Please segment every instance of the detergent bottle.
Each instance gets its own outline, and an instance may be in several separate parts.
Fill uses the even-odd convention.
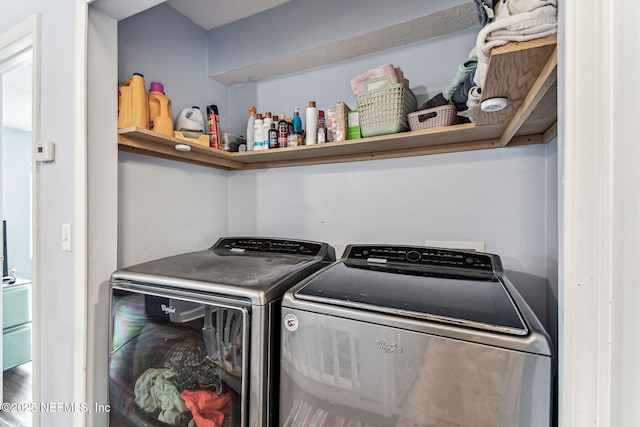
[[[176,130],[182,132],[185,137],[190,138],[198,139],[200,136],[205,134],[204,119],[203,115],[198,106],[194,106],[191,108],[186,108],[181,111],[176,121],[175,126]]]
[[[148,97],[149,107],[149,129],[169,136],[174,136],[174,131],[172,113],[172,106],[171,101],[165,94],[163,84],[156,82],[152,82],[150,85],[150,89]]]
[[[140,73],[133,73],[133,77],[121,85],[118,90],[118,128],[137,127],[147,129],[149,128],[149,109],[148,98],[144,81],[144,76]]]

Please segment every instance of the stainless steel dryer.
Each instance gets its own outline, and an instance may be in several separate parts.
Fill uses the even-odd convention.
[[[327,244],[307,241],[250,237],[222,238],[208,250],[179,255],[145,263],[114,272],[111,279],[112,319],[111,323],[109,368],[110,426],[186,426],[197,425],[234,426],[272,426],[277,413],[277,396],[280,305],[281,297],[287,289],[335,259],[334,249]]]
[[[308,278],[285,294],[282,304],[280,426],[401,426],[405,427],[448,426],[549,426],[551,418],[554,356],[550,338],[524,300],[503,273],[499,257],[491,254],[409,246],[352,245],[347,247],[341,260]]]

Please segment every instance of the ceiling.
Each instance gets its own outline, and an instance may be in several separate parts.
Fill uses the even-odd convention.
[[[265,11],[289,2],[292,0],[166,0],[167,4],[199,26],[207,31]],[[116,20],[121,20],[165,2],[165,0],[91,0],[92,6],[100,10]]]
[[[278,6],[286,3],[292,0],[251,0],[247,1],[231,0],[168,0],[166,3],[193,22],[207,31],[242,19]]]

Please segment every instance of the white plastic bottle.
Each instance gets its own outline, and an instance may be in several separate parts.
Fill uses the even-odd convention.
[[[264,148],[262,147],[264,140],[264,134],[262,114],[258,113],[256,116],[254,123],[254,140],[253,149],[257,151],[257,150],[261,150]]]
[[[317,140],[318,124],[318,111],[316,105],[314,101],[310,101],[309,106],[306,110],[305,133],[305,137],[306,139],[305,144],[308,145],[316,144]]]
[[[247,145],[247,150],[251,152],[254,148],[254,127],[256,111],[257,111],[255,106],[249,106],[249,113],[250,113],[247,125],[246,135]]]
[[[272,112],[265,112],[265,116],[263,120],[263,142],[261,148],[262,149],[269,149],[269,130],[271,127],[272,122],[273,124],[273,119],[271,113]]]

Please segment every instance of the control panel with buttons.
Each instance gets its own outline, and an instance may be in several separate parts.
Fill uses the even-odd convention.
[[[222,249],[235,252],[262,252],[283,254],[319,256],[323,251],[323,246],[319,244],[310,242],[302,241],[281,239],[259,238],[226,238],[219,241],[212,249],[215,250]]]
[[[439,248],[412,246],[355,245],[347,247],[344,258],[352,260],[360,260],[375,264],[388,263],[399,263],[420,266],[446,267],[493,271],[497,268],[495,257],[489,254],[471,251],[459,251]]]

